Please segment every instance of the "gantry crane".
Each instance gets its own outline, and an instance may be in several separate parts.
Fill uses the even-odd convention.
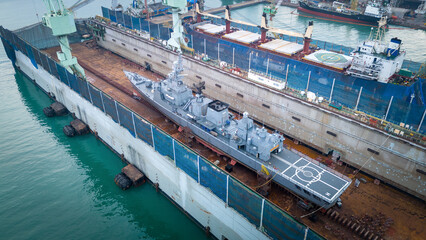
[[[65,7],[62,0],[43,0],[48,12],[43,16],[42,20],[42,24],[52,29],[53,35],[57,37],[62,51],[57,51],[57,56],[60,62],[69,72],[77,74],[80,78],[85,78],[85,74],[84,70],[78,63],[76,58],[72,56],[70,47],[68,39],[68,35],[76,32],[76,28],[73,15],[71,11]]]
[[[174,48],[179,52],[181,52],[181,46],[187,46],[183,36],[183,27],[181,21],[182,21],[180,15],[187,13],[187,1],[185,0],[162,0],[164,5],[170,6],[171,8],[173,20],[173,32],[171,33],[171,37],[168,41],[168,45],[173,47]]]

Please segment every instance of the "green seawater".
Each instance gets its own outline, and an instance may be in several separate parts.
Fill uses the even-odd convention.
[[[62,131],[62,127],[72,121],[72,116],[46,118],[41,110],[52,102],[45,93],[19,72],[15,72],[0,42],[0,239],[183,239],[207,239],[205,232],[161,193],[157,193],[154,187],[148,183],[125,191],[120,190],[113,181],[115,175],[125,166],[118,156],[92,135],[67,138]],[[32,1],[22,0],[7,1],[2,0],[0,4],[0,24],[11,29],[15,29],[38,21],[34,9],[40,9],[39,14],[44,8],[41,0]],[[100,13],[100,5],[109,6],[110,1],[99,1],[95,7]],[[75,1],[63,1],[68,4]]]

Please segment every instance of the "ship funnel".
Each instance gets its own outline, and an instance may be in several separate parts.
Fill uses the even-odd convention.
[[[399,55],[399,52],[401,44],[402,41],[396,37],[391,39],[388,45],[387,54],[388,56],[392,56],[395,57]]]

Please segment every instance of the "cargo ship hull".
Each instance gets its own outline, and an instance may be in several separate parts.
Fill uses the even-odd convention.
[[[301,1],[299,1],[299,5],[298,10],[299,11],[318,16],[331,19],[353,23],[363,23],[373,25],[377,25],[377,22],[381,19],[373,17],[360,14],[349,15],[337,12],[331,11],[326,10],[312,7]]]

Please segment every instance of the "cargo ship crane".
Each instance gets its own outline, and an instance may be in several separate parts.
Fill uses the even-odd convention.
[[[48,12],[43,16],[42,20],[42,24],[52,29],[53,35],[57,37],[62,51],[57,51],[57,56],[60,62],[69,72],[77,74],[80,78],[85,78],[85,74],[84,70],[78,63],[76,57],[72,57],[71,50],[68,39],[68,35],[76,32],[76,28],[72,12],[65,7],[62,0],[43,0]]]
[[[294,32],[280,29],[272,27],[267,25],[266,13],[262,13],[261,27],[261,41],[262,43],[266,41],[266,34],[267,32],[271,32],[274,34],[279,34],[297,37],[303,38],[304,40],[304,44],[302,53],[305,55],[309,54],[310,52],[309,48],[312,37],[313,29],[313,21],[309,21],[308,26],[306,29],[304,34]]]
[[[309,49],[309,45],[311,41],[313,30],[313,21],[310,21],[306,30],[304,34],[299,33],[276,28],[269,26],[266,18],[266,14],[267,13],[263,12],[260,26],[256,25],[246,22],[234,19],[231,19],[231,16],[229,6],[225,6],[225,15],[224,19],[225,19],[226,26],[225,30],[226,34],[230,33],[230,22],[247,25],[245,26],[259,27],[261,31],[261,37],[260,42],[262,43],[266,42],[266,35],[268,31],[274,34],[281,34],[295,37],[299,37],[304,39],[304,43],[303,54],[308,54],[310,53]],[[196,19],[197,23],[201,22],[201,15],[213,18],[222,19],[222,17],[205,12],[201,12],[197,2],[195,5],[195,11],[197,15]]]

